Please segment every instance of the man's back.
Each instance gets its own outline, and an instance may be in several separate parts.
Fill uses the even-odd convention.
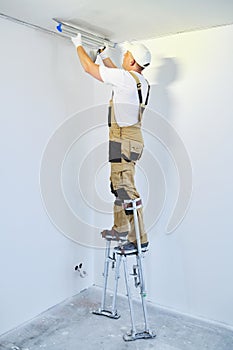
[[[139,100],[137,86],[136,82],[132,75],[127,70],[121,69],[107,68],[103,66],[100,66],[100,74],[104,82],[113,86],[113,99],[115,115],[117,123],[120,127],[132,125],[138,123]],[[143,75],[136,72],[133,72],[138,78],[141,84],[142,97],[142,101],[145,102],[147,96],[148,90],[148,84],[146,80]]]

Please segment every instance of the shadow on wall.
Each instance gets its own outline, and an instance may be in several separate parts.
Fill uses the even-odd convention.
[[[178,64],[175,58],[166,58],[162,58],[161,64],[155,71],[151,69],[150,74],[151,88],[149,104],[149,108],[157,112],[167,119],[171,119],[172,99],[169,89],[171,85],[178,77]]]
[[[158,198],[161,200],[160,204],[161,212],[149,229],[154,231],[153,227],[158,232],[173,233],[185,217],[190,202],[192,190],[192,167],[190,158],[185,145],[182,139],[176,130],[174,120],[176,117],[174,110],[173,91],[171,87],[174,82],[178,80],[178,65],[176,59],[172,58],[162,58],[160,66],[152,68],[146,72],[146,76],[151,85],[151,91],[149,105],[145,112],[143,123],[143,130],[145,137],[145,147],[152,156],[155,161],[150,163],[150,169],[155,168],[156,162],[156,173],[153,180],[149,181],[150,189],[150,195],[155,199],[158,206]],[[158,182],[160,178],[160,183],[159,190],[154,187],[154,193],[152,193],[154,183]],[[154,210],[150,215],[155,217]],[[149,216],[147,216],[147,222],[149,222]],[[145,215],[149,215],[149,210]]]

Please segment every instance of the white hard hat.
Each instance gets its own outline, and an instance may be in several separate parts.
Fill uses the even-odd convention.
[[[124,52],[127,51],[131,52],[131,53],[135,60],[138,64],[139,65],[144,68],[148,66],[151,62],[151,54],[149,50],[144,44],[140,43],[134,43],[126,42],[121,45],[121,46]]]

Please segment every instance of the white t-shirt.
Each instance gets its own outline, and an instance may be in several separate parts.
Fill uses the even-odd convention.
[[[113,93],[114,91],[113,100],[114,105],[115,117],[117,122],[120,127],[132,125],[138,123],[139,100],[136,81],[129,72],[123,69],[114,68],[110,68],[100,65],[99,70],[101,77],[104,82],[113,86]],[[133,73],[137,75],[141,83],[142,97],[144,103],[146,99],[148,88],[148,84],[143,75],[133,71]]]

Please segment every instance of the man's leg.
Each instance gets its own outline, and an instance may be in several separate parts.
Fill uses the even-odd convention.
[[[123,173],[123,180],[124,186],[130,198],[131,199],[135,199],[140,198],[140,196],[136,188],[134,179],[135,177],[135,164],[136,163],[132,162],[128,164],[127,163],[127,167]],[[142,207],[137,210],[139,225],[141,243],[146,243],[147,241],[147,235],[145,231],[144,223],[143,218],[143,209]],[[133,214],[129,214],[127,215],[130,225],[130,230],[128,236],[128,240],[131,242],[136,243],[136,235]]]
[[[113,229],[120,233],[125,232],[129,232],[130,227],[128,218],[123,207],[124,200],[126,199],[130,199],[130,198],[125,190],[123,186],[122,179],[122,171],[123,167],[121,163],[112,163],[111,166],[111,178],[110,176],[111,184],[111,189],[112,193],[116,196],[116,199],[114,203],[114,209],[113,207],[114,215],[114,222]]]
[[[137,210],[139,226],[140,236],[141,244],[146,243],[148,242],[148,238],[146,233],[145,231],[143,217],[143,209],[142,207]],[[134,222],[134,218],[132,214],[129,215],[129,220],[131,228],[128,235],[128,240],[131,242],[136,243],[136,235]]]
[[[122,206],[124,200],[135,199],[140,197],[136,189],[134,180],[135,170],[135,163],[132,162],[128,163],[111,163],[111,176],[112,192],[117,196],[114,206],[114,225],[113,227],[116,231],[121,232],[129,231],[128,238],[129,242],[136,242],[136,236],[134,224],[134,219],[132,214],[126,215],[125,211]],[[147,243],[147,237],[144,226],[143,219],[143,210],[141,207],[138,211],[139,226],[141,239],[141,243]]]

